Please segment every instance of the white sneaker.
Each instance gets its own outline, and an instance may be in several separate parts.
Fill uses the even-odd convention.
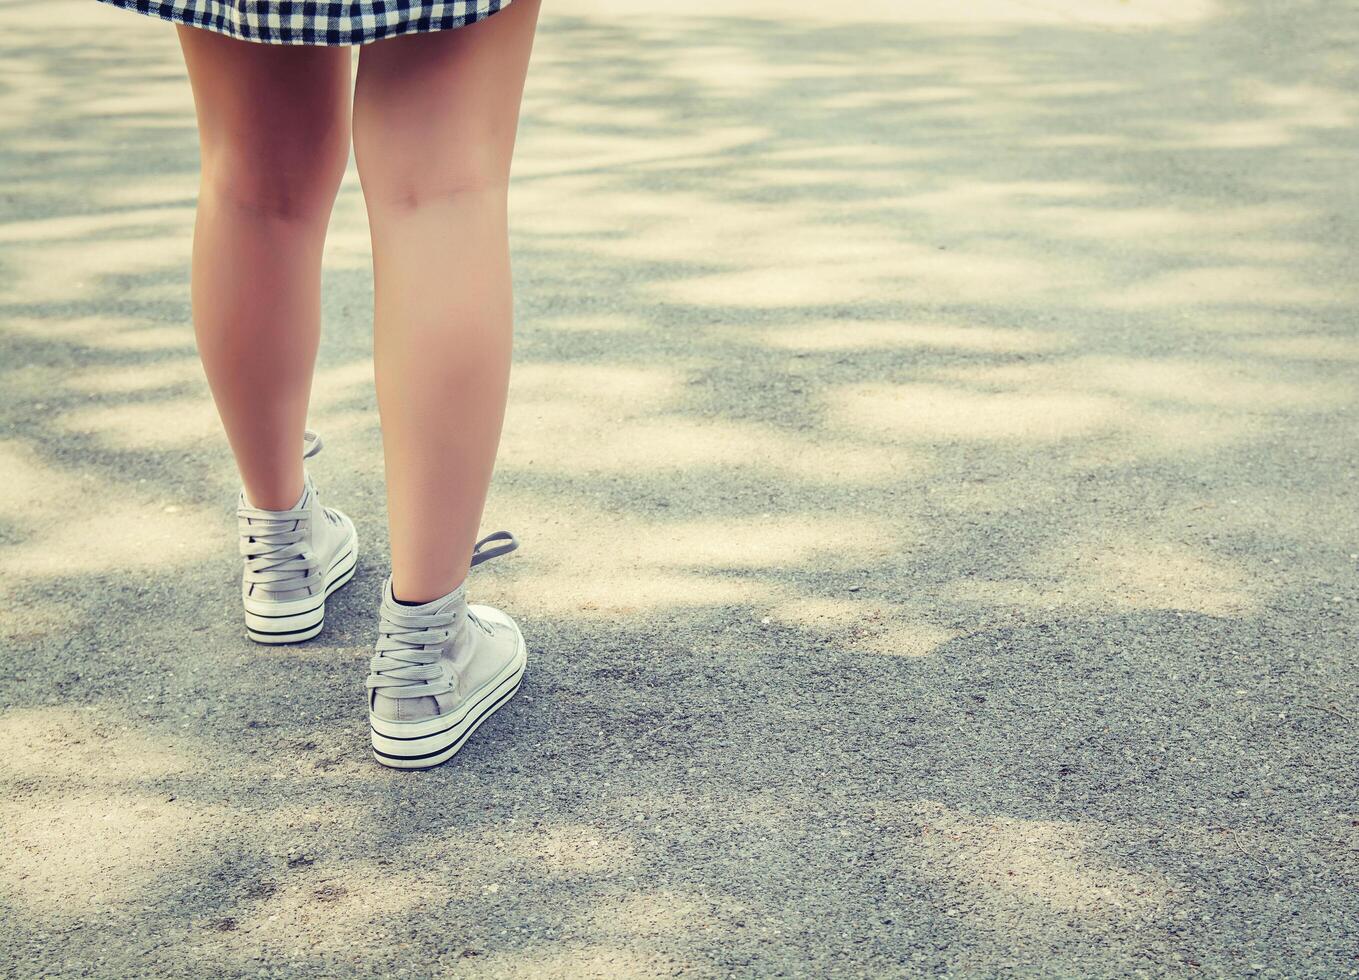
[[[466,582],[444,597],[417,606],[403,605],[394,599],[390,576],[385,583],[380,615],[379,635],[367,682],[372,746],[377,761],[392,768],[421,769],[438,765],[452,757],[478,727],[518,691],[526,665],[526,645],[516,622],[497,608],[466,603]],[[471,565],[513,550],[519,545],[512,535],[502,530],[477,543]],[[500,539],[508,543],[483,552],[483,544]]]
[[[357,562],[357,535],[352,521],[338,510],[322,506],[310,473],[306,473],[301,497],[294,507],[280,512],[252,507],[241,490],[237,509],[241,556],[245,559],[242,580],[242,595],[248,636],[256,642],[271,644],[299,642],[317,636],[324,624],[326,598],[352,578]],[[322,444],[318,435],[307,430],[304,459],[317,455]]]

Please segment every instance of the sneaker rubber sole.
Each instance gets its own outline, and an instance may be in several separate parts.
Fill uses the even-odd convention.
[[[413,770],[433,768],[453,757],[482,723],[514,696],[520,688],[527,661],[526,644],[516,625],[518,647],[514,656],[502,671],[472,696],[466,706],[450,716],[440,716],[414,721],[392,721],[377,717],[370,711],[371,742],[376,761],[390,768]],[[502,622],[509,619],[489,607],[471,605],[470,609],[483,618],[500,618]]]
[[[249,638],[257,643],[274,645],[300,642],[316,637],[324,626],[326,601],[336,591],[352,579],[357,566],[358,544],[356,531],[351,533],[349,538],[333,560],[325,578],[325,588],[320,595],[286,602],[245,600],[245,623]]]

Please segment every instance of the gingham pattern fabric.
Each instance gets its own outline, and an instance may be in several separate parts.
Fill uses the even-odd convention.
[[[204,28],[245,40],[277,44],[358,45],[397,35],[459,27],[483,19],[510,5],[510,0],[306,0],[100,0],[105,3],[171,21]]]

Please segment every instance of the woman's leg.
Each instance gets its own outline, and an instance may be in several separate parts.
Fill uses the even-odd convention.
[[[448,594],[465,580],[492,472],[504,414],[511,351],[512,290],[507,231],[507,188],[524,83],[540,0],[515,0],[485,20],[459,28],[390,38],[362,47],[354,97],[354,146],[370,222],[375,276],[375,366],[385,454],[394,594],[400,601],[418,603]]]
[[[282,47],[238,40],[198,28],[180,26],[179,35],[194,94],[200,139],[201,179],[192,261],[192,307],[199,352],[250,503],[257,507],[280,511],[296,504],[303,487],[302,441],[320,328],[320,264],[325,232],[349,153],[350,48]]]

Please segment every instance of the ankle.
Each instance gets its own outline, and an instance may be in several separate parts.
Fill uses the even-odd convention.
[[[413,607],[447,601],[465,589],[467,575],[462,576],[460,580],[451,585],[441,582],[425,582],[418,580],[411,582],[401,582],[394,573],[392,579],[392,598],[399,605]]]
[[[247,487],[243,487],[243,493],[247,505],[255,509],[271,511],[283,511],[297,509],[303,504],[306,496],[306,483],[305,478],[298,485],[299,489],[294,492],[285,488],[281,493],[275,488],[257,488],[254,493]]]

